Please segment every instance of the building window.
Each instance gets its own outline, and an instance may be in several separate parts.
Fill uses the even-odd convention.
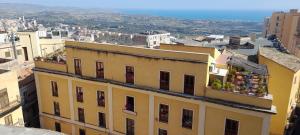
[[[190,75],[184,75],[184,92],[185,94],[194,95],[194,87],[195,77]]]
[[[134,98],[129,96],[126,96],[126,107],[125,105],[126,109],[127,110],[133,112],[134,112]]]
[[[54,114],[58,116],[60,116],[60,110],[59,103],[58,102],[54,102]]]
[[[0,109],[5,107],[9,106],[9,100],[8,95],[6,87],[5,89],[0,90]]]
[[[169,106],[168,105],[160,104],[159,113],[159,121],[164,123],[168,123],[169,108]]]
[[[52,95],[53,96],[58,97],[58,91],[57,82],[53,81],[51,81]]]
[[[82,75],[81,64],[81,60],[79,59],[74,59],[74,60],[75,74],[78,75]]]
[[[193,111],[191,110],[183,109],[182,122],[182,127],[190,129],[192,129],[193,117]]]
[[[159,127],[159,135],[167,135],[167,130],[163,129],[160,129]]]
[[[134,135],[134,120],[127,118],[126,119],[126,135]]]
[[[169,90],[169,84],[170,76],[169,72],[160,71],[160,89],[165,90]]]
[[[105,96],[104,91],[97,91],[97,96],[98,106],[105,107]]]
[[[105,114],[100,112],[98,113],[99,117],[99,126],[103,128],[106,128],[106,125]]]
[[[96,62],[96,78],[99,78],[103,79],[104,77],[104,66],[103,62]]]
[[[84,113],[84,109],[82,108],[78,108],[78,119],[79,121],[84,123],[85,122]]]
[[[17,51],[17,55],[22,55],[22,50],[20,49],[18,50]]]
[[[57,122],[55,122],[55,131],[60,132],[61,132],[61,124]]]
[[[82,87],[76,87],[76,92],[77,102],[83,102],[83,92]]]
[[[13,125],[13,122],[12,115],[10,114],[8,115],[4,118],[5,120],[5,125]]]
[[[234,120],[228,119],[226,119],[225,131],[224,135],[238,135],[238,132],[239,122]]]
[[[126,83],[133,84],[134,84],[134,67],[130,66],[126,66]]]
[[[85,135],[85,130],[83,129],[79,129],[79,135]]]
[[[8,51],[9,52],[5,52],[5,56],[6,58],[11,57],[11,53]]]

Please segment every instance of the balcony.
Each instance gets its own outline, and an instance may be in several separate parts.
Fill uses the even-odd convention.
[[[245,94],[240,94],[239,92],[235,92],[223,90],[217,90],[207,86],[205,96],[210,98],[214,98],[224,100],[238,103],[245,104],[258,107],[263,108],[271,109],[272,105],[272,99],[273,99],[272,95],[269,94],[265,96],[261,97],[253,96]]]
[[[0,108],[0,115],[4,114],[4,113],[8,112],[17,108],[21,105],[21,100],[22,99],[18,98],[16,100],[9,102],[7,106]]]
[[[244,104],[270,109],[272,106],[272,96],[268,92],[267,86],[268,76],[268,72],[266,66],[250,62],[241,58],[232,56],[227,62],[228,72],[223,72],[224,74],[219,75],[215,77],[211,74],[210,79],[210,86],[212,87],[207,87],[206,90],[205,96],[218,99]]]

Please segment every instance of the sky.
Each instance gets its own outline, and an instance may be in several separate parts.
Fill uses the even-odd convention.
[[[72,7],[91,8],[114,9],[173,9],[180,10],[178,9],[187,10],[210,10],[208,9],[214,10],[218,9],[219,10],[287,10],[293,8],[300,9],[300,0],[0,0],[0,3],[22,3],[43,5],[52,6]]]

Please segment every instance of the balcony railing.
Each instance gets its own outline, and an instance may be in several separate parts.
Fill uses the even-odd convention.
[[[238,103],[250,105],[263,108],[268,108],[268,109],[272,107],[272,102],[273,98],[271,94],[269,94],[263,97],[252,96],[247,94],[241,94],[238,92],[233,92],[229,91],[212,89],[211,87],[207,87],[206,90],[205,96],[211,98],[218,99],[235,102]]]
[[[9,104],[7,106],[0,108],[0,114],[4,113],[11,110],[12,109],[16,108],[16,107],[20,106],[21,102],[20,98],[17,98],[17,99],[11,102],[9,102]]]

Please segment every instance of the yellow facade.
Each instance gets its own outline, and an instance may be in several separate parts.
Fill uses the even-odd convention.
[[[268,85],[269,91],[274,97],[273,103],[276,107],[277,111],[277,114],[273,116],[272,117],[270,130],[272,135],[279,135],[283,134],[287,123],[288,118],[290,114],[293,109],[292,106],[294,106],[296,103],[297,98],[299,89],[299,84],[300,72],[290,69],[289,65],[284,65],[281,63],[279,63],[266,55],[262,53],[259,56],[259,63],[267,65],[270,77],[269,76],[269,81]],[[280,57],[286,57],[284,56],[277,56]]]
[[[262,102],[265,106],[258,109],[248,107],[257,102],[249,98],[249,105],[239,104],[241,98],[236,98],[235,104],[230,102],[211,97],[204,92],[208,89],[209,67],[213,59],[210,52],[203,50],[203,52],[196,52],[185,50],[180,51],[173,49],[150,49],[122,46],[77,42],[66,42],[66,49],[67,59],[66,64],[61,64],[60,68],[55,68],[56,63],[36,61],[35,76],[39,103],[41,123],[41,127],[48,129],[55,130],[55,122],[60,123],[62,132],[69,134],[79,134],[80,129],[84,130],[86,134],[112,134],[121,135],[126,134],[126,119],[130,119],[134,121],[134,131],[136,135],[158,135],[160,129],[166,130],[168,134],[173,135],[214,135],[224,134],[225,123],[226,117],[240,122],[239,132],[240,135],[267,135],[269,127],[270,119],[271,115],[275,113],[272,109],[272,104],[264,103],[270,101],[262,98]],[[193,75],[195,78],[194,89],[194,93],[191,95],[184,94],[184,75]],[[160,89],[160,71],[168,71],[170,74],[170,89],[167,91]],[[168,105],[168,123],[163,123],[159,119],[160,104]],[[186,128],[182,126],[183,112],[184,109],[192,113],[191,128]],[[134,84],[127,84],[125,74],[126,66],[134,66]],[[100,61],[104,63],[104,79],[96,79],[96,61]],[[75,75],[74,66],[74,59],[81,59],[82,75]],[[105,107],[98,106],[97,101],[97,91],[103,91],[105,99]],[[134,100],[134,110],[130,111],[126,110],[126,98],[131,96]],[[105,122],[106,127],[99,127],[98,112],[105,113]],[[58,97],[52,96],[51,81],[57,82],[58,92]],[[53,101],[60,103],[60,116],[54,115]],[[77,102],[77,87],[82,88],[83,94],[83,102]],[[84,108],[84,122],[79,122],[78,108]]]

